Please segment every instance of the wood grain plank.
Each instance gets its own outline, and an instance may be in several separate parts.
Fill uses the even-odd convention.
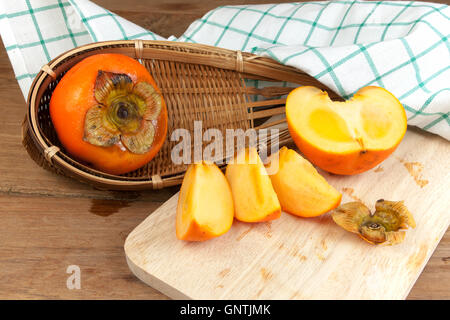
[[[215,0],[208,1],[204,0],[193,0],[188,2],[180,0],[144,0],[130,0],[125,3],[121,0],[94,0],[94,2],[143,27],[153,31],[158,34],[164,37],[175,36],[180,36],[195,19],[199,19],[207,12],[219,6],[228,5],[268,4],[277,3],[300,2],[309,2],[306,0],[295,1],[287,0],[231,0],[227,1]],[[439,2],[449,4],[450,0],[437,1],[426,0],[423,2]],[[378,0],[369,0],[373,2]]]
[[[0,244],[0,299],[105,299],[164,299],[165,297],[155,290],[139,283],[127,268],[123,251],[123,244],[127,235],[142,219],[159,206],[160,202],[136,201],[102,201],[90,199],[35,197],[0,196]],[[78,265],[81,270],[81,290],[69,290],[65,284],[69,275],[65,271],[69,265]]]
[[[150,203],[143,201],[128,202],[129,207],[119,208],[126,203],[102,203],[91,199],[77,198],[65,199],[48,197],[20,196],[0,196],[0,271],[0,299],[167,299],[164,295],[138,280],[128,269],[122,247],[129,232],[144,219],[148,214],[159,206],[159,202]],[[410,295],[411,299],[450,299],[448,288],[450,281],[450,266],[449,262],[450,233],[447,232]],[[81,290],[68,290],[66,286],[66,267],[73,264],[81,267]],[[116,210],[117,212],[104,217],[93,214],[89,211],[106,214]],[[97,209],[91,209],[96,202]]]
[[[122,0],[96,0],[94,2],[126,18],[131,21],[164,37],[175,36],[180,36],[194,20],[201,18],[208,11],[222,5],[264,4],[271,3],[294,2],[294,1],[270,0],[251,0],[245,1],[239,0],[221,1],[217,0],[213,1],[197,0],[190,1],[170,0],[165,1],[151,0],[143,1],[135,0],[128,2],[125,7]],[[298,2],[305,2],[303,1],[295,1]]]

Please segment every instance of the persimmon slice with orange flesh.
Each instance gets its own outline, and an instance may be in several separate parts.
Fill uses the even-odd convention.
[[[176,220],[176,234],[178,239],[190,241],[202,241],[217,237],[227,232],[231,227],[234,216],[234,211],[233,200],[230,187],[224,175],[216,165],[204,162],[190,165],[184,177],[178,200]]]
[[[278,153],[271,156],[267,165],[274,169],[275,173],[270,175],[271,181],[280,202],[282,210],[291,214],[303,217],[314,217],[330,211],[339,205],[342,195],[325,180],[317,171],[312,164],[305,159],[294,150],[283,147]]]
[[[329,98],[328,94],[315,87],[305,86],[293,90],[288,96],[286,104],[286,115],[290,133],[293,139],[300,150],[312,163],[325,170],[333,173],[347,175],[360,173],[372,168],[381,162],[393,152],[404,136],[407,126],[406,115],[403,107],[396,97],[383,88],[371,86],[360,89],[351,99],[345,102],[333,101]]]
[[[279,218],[281,214],[281,207],[263,163],[260,158],[255,148],[246,148],[236,155],[232,163],[228,164],[226,171],[226,177],[229,182],[232,191],[234,202],[236,219],[245,222],[257,222],[273,220]]]

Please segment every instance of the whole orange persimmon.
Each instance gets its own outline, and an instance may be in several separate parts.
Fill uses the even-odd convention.
[[[122,54],[97,54],[86,58],[70,69],[63,77],[53,92],[50,102],[50,115],[59,139],[67,151],[74,157],[83,161],[94,168],[109,174],[122,174],[138,169],[150,161],[157,153],[163,145],[167,132],[167,112],[165,103],[154,80],[145,67],[136,60]]]

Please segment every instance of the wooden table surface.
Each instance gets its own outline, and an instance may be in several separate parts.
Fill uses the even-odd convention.
[[[125,260],[123,246],[126,237],[140,222],[178,190],[177,186],[160,191],[132,192],[110,192],[95,190],[88,186],[43,170],[30,159],[21,144],[21,123],[25,114],[26,106],[2,43],[0,47],[0,137],[1,141],[0,154],[0,299],[165,299],[164,295],[139,281],[129,270]],[[94,0],[100,5],[134,22],[163,36],[181,35],[190,23],[218,5],[250,3],[272,3],[277,1],[252,0],[248,1],[193,0],[186,2],[179,0]],[[450,299],[450,233],[448,230],[409,295],[408,299]],[[78,265],[81,270],[81,290],[67,290],[66,282],[69,275],[65,271],[69,265]]]

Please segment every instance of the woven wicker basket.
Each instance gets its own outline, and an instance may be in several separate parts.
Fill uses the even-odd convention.
[[[234,51],[203,45],[161,41],[114,41],[95,43],[73,49],[57,57],[43,67],[34,80],[28,96],[28,111],[23,126],[23,144],[31,157],[37,164],[58,174],[69,176],[98,188],[112,190],[129,190],[156,189],[180,184],[187,166],[174,164],[171,160],[171,151],[176,142],[170,141],[172,131],[177,128],[185,128],[193,134],[193,120],[202,120],[203,131],[209,128],[219,128],[225,135],[225,129],[271,128],[277,126],[280,130],[279,141],[281,145],[288,143],[290,139],[283,116],[285,99],[279,98],[289,92],[293,88],[270,86],[260,89],[246,85],[245,79],[272,81],[284,81],[301,85],[313,85],[329,91],[331,97],[336,96],[315,79],[296,69],[282,65],[271,59]],[[168,138],[157,156],[145,166],[128,174],[118,176],[97,171],[74,159],[66,152],[58,139],[49,114],[49,103],[53,90],[66,71],[86,57],[97,53],[120,53],[140,60],[153,76],[162,93],[168,107]],[[257,95],[264,98],[253,101],[249,97]]]

